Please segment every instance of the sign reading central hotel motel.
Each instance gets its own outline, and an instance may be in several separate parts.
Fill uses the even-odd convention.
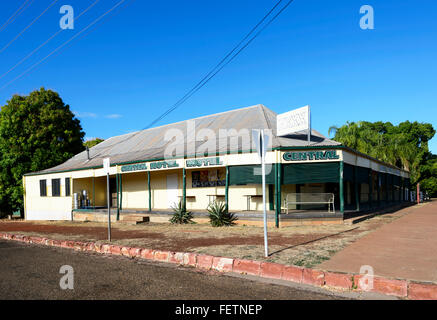
[[[219,166],[224,166],[223,161],[221,161],[220,157],[215,157],[211,158],[193,159],[186,160],[186,168],[204,167]],[[162,169],[175,168],[180,168],[179,163],[175,161],[160,161],[156,162],[149,162],[150,170]],[[148,171],[148,163],[141,163],[139,164],[135,164],[125,165],[121,166],[121,172]]]

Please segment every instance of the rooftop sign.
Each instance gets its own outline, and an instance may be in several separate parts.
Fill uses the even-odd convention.
[[[277,115],[277,136],[283,136],[295,133],[300,131],[307,130],[311,130],[310,111],[310,106],[306,106],[301,108],[284,113]]]

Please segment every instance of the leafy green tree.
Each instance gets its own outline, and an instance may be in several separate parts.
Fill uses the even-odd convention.
[[[49,168],[64,162],[71,157],[84,150],[83,141],[84,134],[79,120],[73,114],[69,106],[65,104],[56,92],[42,88],[40,90],[34,91],[27,96],[15,95],[1,108],[0,115],[0,213],[7,214],[14,210],[22,209],[23,203],[23,194],[22,177],[25,173],[34,172]]]
[[[100,143],[104,141],[104,139],[99,138],[96,138],[86,141],[83,143],[84,147],[86,147],[91,148]]]
[[[431,197],[437,197],[437,155],[429,155],[427,160],[420,168],[421,185],[421,189],[427,191]]]
[[[338,141],[345,145],[358,151],[369,155],[380,160],[410,171],[412,184],[423,181],[424,188],[428,188],[432,189],[436,178],[432,174],[433,165],[428,162],[434,159],[429,151],[428,145],[428,141],[433,138],[436,132],[432,125],[428,123],[424,123],[405,121],[396,126],[388,122],[369,122],[362,121],[358,122],[348,122],[339,128],[334,126],[329,129],[329,134],[335,133],[334,140]],[[425,182],[425,178],[430,180]]]

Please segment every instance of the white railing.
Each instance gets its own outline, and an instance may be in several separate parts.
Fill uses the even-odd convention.
[[[290,205],[299,205],[306,204],[304,205],[319,204],[328,204],[328,213],[335,213],[334,197],[334,193],[288,193],[284,201],[284,205],[286,209],[286,214],[288,214]],[[331,204],[332,206],[332,212],[331,209]]]

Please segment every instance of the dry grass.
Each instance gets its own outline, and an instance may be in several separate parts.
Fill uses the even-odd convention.
[[[263,229],[259,227],[237,225],[229,227],[214,228],[205,224],[183,225],[173,225],[165,223],[151,223],[136,225],[129,225],[118,223],[113,224],[114,233],[118,232],[123,235],[116,239],[112,243],[121,245],[178,251],[187,251],[228,257],[261,260],[308,267],[313,267],[327,260],[346,246],[386,223],[390,222],[408,213],[408,207],[397,212],[374,217],[354,225],[341,224],[335,225],[305,226],[284,227],[279,229],[273,228],[269,229],[269,246],[270,256],[266,260],[263,256],[264,252],[263,243]],[[16,229],[18,233],[60,239],[106,242],[101,236],[107,226],[105,223],[89,222],[48,222],[44,221],[32,222],[11,222],[3,220],[0,224],[0,232],[8,224],[7,232]],[[40,230],[36,232],[32,231],[32,226],[44,228],[51,231],[44,232]],[[28,228],[24,232],[20,230],[20,224],[27,224]],[[93,234],[92,230],[99,230],[100,238]],[[70,230],[68,232],[56,231],[66,227]],[[80,228],[87,228],[87,233],[80,232]]]

